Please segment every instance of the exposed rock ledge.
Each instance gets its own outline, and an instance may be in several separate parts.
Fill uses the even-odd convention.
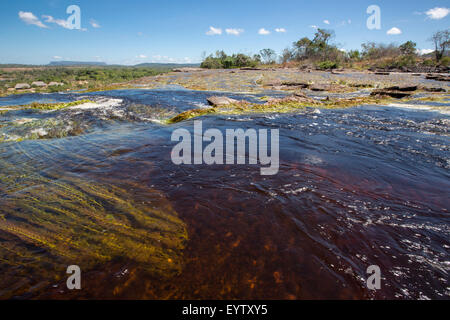
[[[239,103],[240,101],[231,98],[218,96],[208,97],[207,101],[211,106],[216,107],[224,106],[226,105]]]

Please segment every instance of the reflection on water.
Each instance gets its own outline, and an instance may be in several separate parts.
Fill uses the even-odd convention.
[[[183,127],[193,131],[193,120],[167,127],[150,120],[161,119],[173,113],[202,106],[211,93],[182,90],[122,90],[89,95],[88,98],[122,99],[123,103],[114,109],[66,110],[44,114],[26,111],[7,112],[1,116],[2,130],[13,130],[12,122],[18,118],[47,118],[79,122],[85,130],[74,136],[0,144],[0,272],[0,297],[81,298],[191,298],[268,298],[272,299],[339,298],[448,298],[450,294],[450,228],[449,173],[450,165],[449,116],[435,112],[371,106],[342,110],[307,110],[291,115],[210,116],[203,118],[203,129],[217,128],[223,131],[229,128],[280,129],[280,173],[272,177],[261,177],[258,166],[174,166],[170,159],[171,148],[170,135],[175,128]],[[83,291],[69,293],[65,288],[65,266],[78,263],[83,271]],[[379,265],[382,271],[382,291],[369,292],[365,287],[366,270],[369,265]],[[64,99],[55,94],[52,99]]]

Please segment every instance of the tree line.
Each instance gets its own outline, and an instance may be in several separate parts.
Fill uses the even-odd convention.
[[[252,56],[243,54],[234,54],[230,56],[223,51],[218,51],[213,55],[207,56],[203,61],[200,67],[212,69],[224,68],[224,69],[244,67],[254,67],[261,64],[270,65],[279,63],[284,65],[292,63],[294,64],[307,63],[313,64],[320,69],[332,69],[344,65],[348,66],[354,63],[364,64],[364,62],[372,63],[377,67],[388,67],[397,68],[415,66],[418,62],[419,56],[416,43],[412,41],[408,41],[400,45],[369,42],[361,44],[361,50],[357,50],[345,51],[339,48],[333,41],[335,36],[334,31],[318,28],[313,38],[304,37],[292,44],[292,46],[284,49],[279,56],[273,49],[263,49],[259,53]],[[443,30],[433,34],[430,40],[434,45],[433,59],[427,59],[420,62],[426,65],[437,65],[448,66],[450,62],[448,51],[450,44],[450,30]]]

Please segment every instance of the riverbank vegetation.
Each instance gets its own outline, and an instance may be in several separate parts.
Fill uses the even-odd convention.
[[[417,48],[416,42],[408,41],[402,44],[386,44],[371,42],[363,43],[360,50],[344,51],[334,40],[335,36],[332,30],[318,29],[312,38],[304,37],[295,42],[289,47],[278,53],[268,47],[253,55],[239,53],[229,55],[223,51],[219,51],[204,58],[201,67],[205,69],[228,69],[241,68],[252,69],[288,67],[307,71],[312,70],[331,70],[343,68],[358,70],[368,70],[382,72],[389,72],[393,71],[423,73],[441,73],[450,71],[450,58],[449,54],[450,36],[450,30],[438,31],[429,39],[435,50],[422,55]],[[170,66],[157,67],[144,64],[132,67],[118,66],[36,66],[12,65],[0,65],[0,96],[25,93],[61,92],[75,90],[86,90],[90,92],[123,88],[128,84],[132,85],[138,83],[146,78],[172,71]]]
[[[16,68],[0,70],[0,94],[31,92],[57,92],[71,90],[89,89],[93,90],[98,89],[118,83],[122,83],[145,77],[158,75],[170,71],[170,69],[153,68],[143,67],[32,67],[28,68]]]
[[[340,68],[352,68],[362,70],[386,70],[420,72],[444,72],[449,70],[450,60],[448,49],[450,45],[450,30],[438,31],[429,39],[434,46],[434,52],[422,55],[413,41],[408,41],[402,44],[387,44],[371,42],[363,43],[361,49],[348,51],[341,49],[334,41],[335,35],[333,31],[318,28],[313,38],[304,37],[293,43],[291,47],[286,48],[279,55],[272,49],[264,49],[252,57],[242,54],[227,55],[224,51],[217,51],[215,55],[211,55],[205,58],[201,66],[210,69],[224,69],[244,67],[254,67],[264,65],[291,67],[297,67],[321,70],[330,70]]]
[[[239,53],[240,54],[234,54],[230,56],[223,51],[216,51],[215,55],[211,55],[205,58],[201,65],[201,68],[212,69],[226,69],[248,67],[255,67],[261,63],[260,56],[255,55],[253,58],[247,55]]]

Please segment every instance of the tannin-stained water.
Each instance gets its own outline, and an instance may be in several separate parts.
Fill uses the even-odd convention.
[[[294,114],[211,116],[201,118],[204,129],[280,129],[280,172],[274,176],[261,176],[259,166],[241,165],[208,166],[204,165],[175,166],[169,157],[174,144],[170,138],[174,129],[183,127],[193,132],[193,120],[169,126],[152,121],[170,114],[201,106],[212,93],[183,90],[125,90],[116,92],[92,94],[123,99],[125,104],[110,110],[59,111],[55,113],[37,114],[16,111],[1,115],[5,132],[10,135],[24,133],[10,124],[14,117],[55,118],[89,124],[80,135],[55,139],[0,143],[0,203],[1,207],[0,226],[0,297],[39,298],[83,298],[192,299],[209,298],[270,299],[449,298],[450,202],[448,195],[450,160],[449,117],[443,113],[390,107],[366,106],[342,110],[307,110]],[[79,264],[83,272],[83,291],[69,292],[65,287],[67,264]],[[382,272],[382,290],[371,291],[366,287],[367,267],[378,264]]]

